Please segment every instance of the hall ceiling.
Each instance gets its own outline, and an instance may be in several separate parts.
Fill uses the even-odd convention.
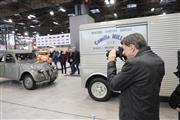
[[[114,5],[107,5],[104,0],[0,0],[0,24],[12,24],[15,26],[14,30],[16,34],[21,34],[23,35],[25,31],[28,31],[30,36],[36,33],[38,33],[41,35],[54,34],[58,34],[62,32],[69,32],[69,16],[75,15],[75,5],[85,4],[88,14],[94,18],[96,22],[113,20],[130,18],[162,14],[164,12],[168,13],[166,14],[180,12],[180,0],[116,0]],[[50,11],[54,11],[54,15],[52,17],[49,13]],[[93,10],[99,10],[98,13],[92,13]],[[60,11],[61,7],[67,11],[65,12]],[[11,18],[12,23],[5,23]],[[34,15],[35,17],[28,18],[29,15]],[[117,16],[113,15],[116,13]]]

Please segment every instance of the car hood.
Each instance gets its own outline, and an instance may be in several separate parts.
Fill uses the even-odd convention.
[[[35,69],[39,70],[43,69],[46,70],[50,68],[50,66],[47,62],[43,62],[29,61],[25,61],[27,62],[23,62],[19,63],[21,64],[21,67],[28,69]]]

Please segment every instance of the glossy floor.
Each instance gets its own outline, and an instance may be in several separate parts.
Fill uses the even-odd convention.
[[[79,76],[71,76],[59,74],[58,78],[54,84],[48,85],[41,85],[36,89],[31,91],[24,89],[20,83],[15,81],[9,80],[0,79],[0,120],[11,119],[17,119],[15,120],[24,119],[61,119],[59,120],[66,119],[81,119],[88,120],[86,119],[92,120],[96,119],[97,120],[118,120],[118,96],[115,96],[107,102],[97,102],[91,99],[88,94],[86,89],[81,86],[81,80]],[[177,112],[173,110],[169,107],[167,103],[161,103],[160,110],[160,120],[177,120]]]

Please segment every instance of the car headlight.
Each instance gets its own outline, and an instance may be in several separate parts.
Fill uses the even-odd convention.
[[[55,66],[53,66],[53,69],[57,69],[57,67]]]
[[[43,73],[43,70],[38,70],[39,73]]]

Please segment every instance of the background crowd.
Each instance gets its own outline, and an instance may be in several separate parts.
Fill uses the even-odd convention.
[[[59,62],[61,66],[61,70],[62,74],[67,74],[67,69],[66,71],[67,65],[65,64],[69,63],[70,66],[69,66],[71,69],[70,75],[72,75],[76,73],[76,70],[78,75],[80,74],[79,63],[80,65],[80,55],[79,51],[74,48],[70,48],[66,51],[59,51],[55,50],[51,52],[50,51],[50,56],[52,59],[55,65],[57,66],[58,61]]]

